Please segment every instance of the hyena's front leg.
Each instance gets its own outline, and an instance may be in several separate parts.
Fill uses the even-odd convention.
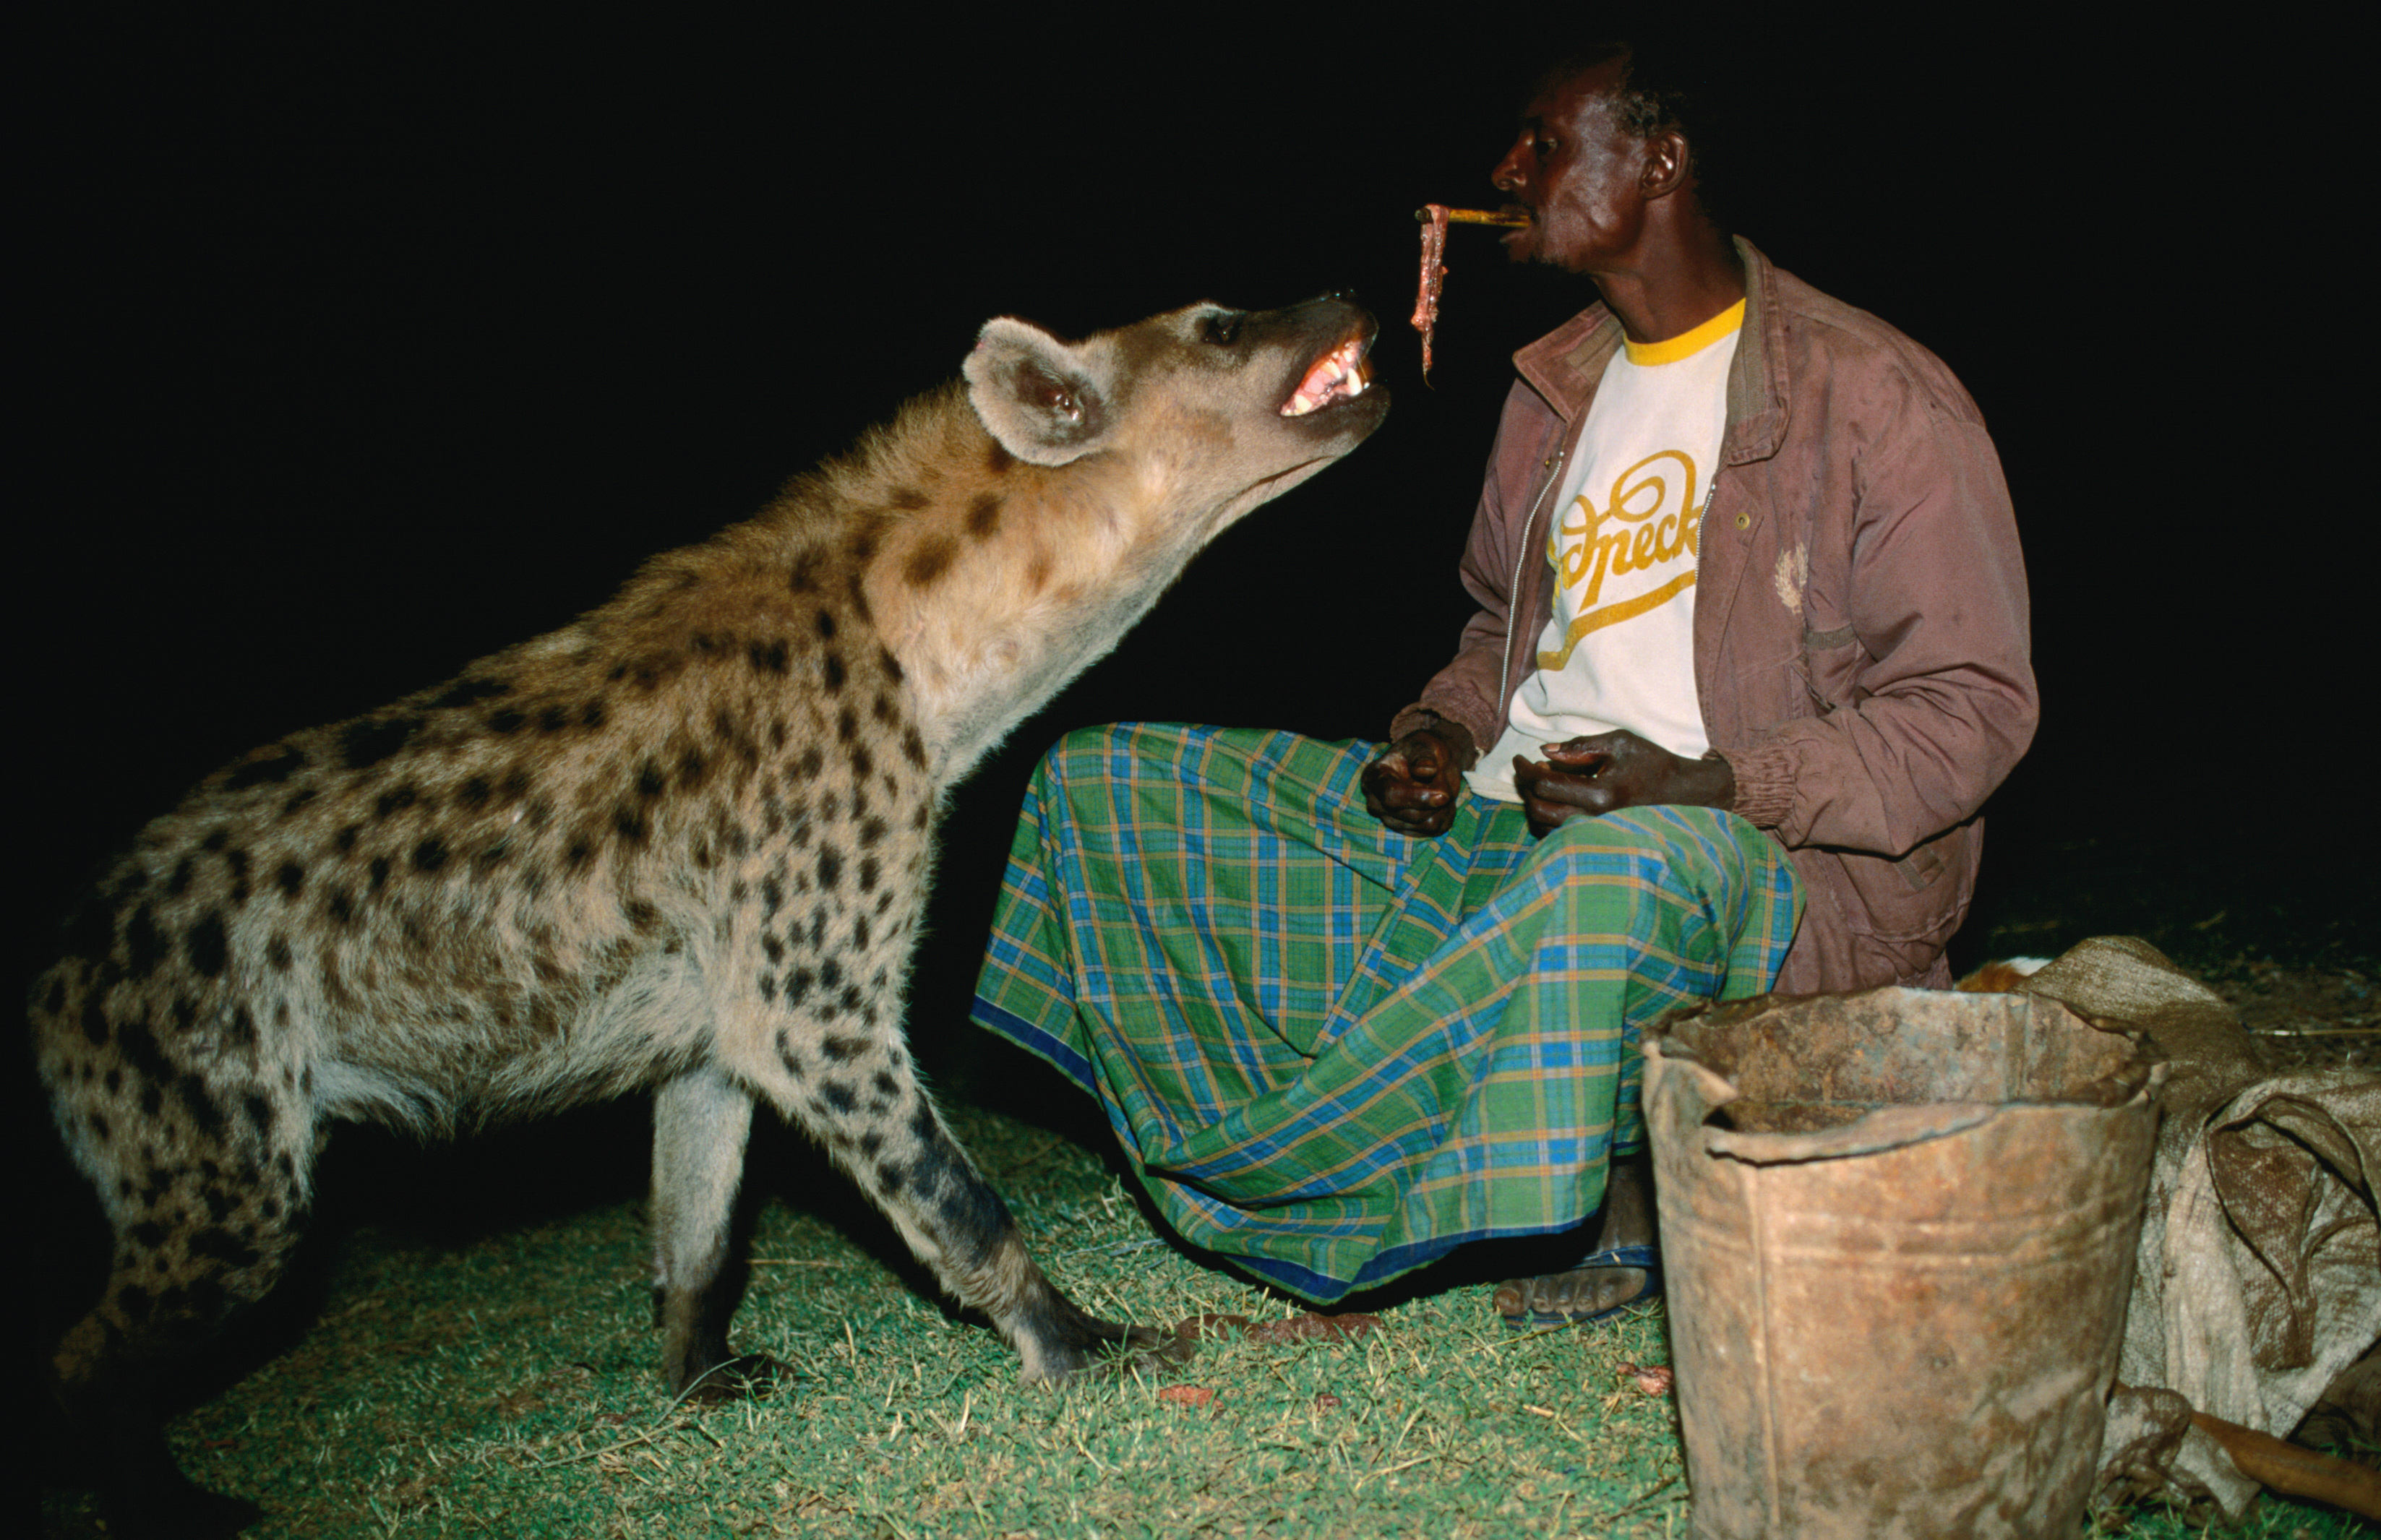
[[[665,1085],[655,1096],[653,1209],[655,1322],[665,1332],[664,1370],[671,1392],[708,1401],[727,1400],[765,1385],[784,1373],[784,1366],[766,1354],[738,1354],[727,1345],[727,1328],[743,1292],[748,1269],[733,1247],[733,1214],[744,1162],[753,1104],[752,1096],[716,1066],[704,1064]]]
[[[1051,1283],[1030,1255],[1005,1204],[941,1122],[938,1109],[914,1082],[910,1088],[913,1110],[903,1125],[909,1146],[861,1178],[954,1295],[985,1313],[1020,1355],[1025,1382],[1062,1379],[1082,1371],[1103,1354],[1154,1352],[1171,1340],[1155,1330],[1105,1320],[1086,1313]],[[938,1245],[939,1255],[919,1243],[921,1232]]]
[[[1079,1308],[1052,1284],[1032,1258],[1003,1200],[975,1169],[918,1081],[909,1051],[897,1031],[853,1035],[849,1019],[788,1027],[777,1033],[777,1062],[763,1083],[786,1116],[816,1136],[892,1220],[912,1250],[960,1302],[983,1312],[1020,1354],[1025,1382],[1059,1380],[1079,1373],[1105,1354],[1157,1351],[1171,1340],[1156,1331],[1100,1319]],[[873,1024],[898,1020],[892,1001],[849,1013]]]

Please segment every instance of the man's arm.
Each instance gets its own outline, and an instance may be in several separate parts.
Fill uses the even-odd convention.
[[[1897,857],[1974,814],[2030,743],[2039,709],[2030,661],[2027,586],[2010,503],[1995,451],[1979,420],[1923,406],[1861,478],[1859,501],[1835,536],[1847,552],[1840,583],[1850,626],[1808,640],[1809,685],[1823,711],[1717,748],[1701,759],[1683,759],[1630,733],[1606,734],[1549,747],[1545,762],[1516,762],[1516,782],[1537,833],[1574,818],[1653,803],[1723,806],[1777,832],[1788,846],[1826,845]]]
[[[2031,743],[2039,710],[2030,656],[2027,585],[2011,507],[1996,455],[1981,423],[1935,409],[1864,472],[1850,530],[1850,561],[1843,603],[1850,635],[1811,637],[1805,654],[1822,714],[1716,746],[1734,772],[1735,811],[1794,846],[1826,845],[1897,857],[1974,814]]]

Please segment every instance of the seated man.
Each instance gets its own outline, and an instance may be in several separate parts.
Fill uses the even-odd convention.
[[[1657,1288],[1636,1040],[1644,1022],[1693,1000],[1949,981],[1942,952],[1972,892],[1983,802],[2027,746],[2036,718],[2022,564],[1999,463],[1972,402],[1939,360],[1893,329],[1798,282],[1711,220],[1699,195],[1686,103],[1641,52],[1617,43],[1566,61],[1546,76],[1493,180],[1531,219],[1505,239],[1512,256],[1585,274],[1603,300],[1521,353],[1460,575],[1482,608],[1380,753],[1281,734],[1131,724],[1068,735],[1041,766],[1024,809],[973,1015],[1050,1061],[1098,1097],[1154,1197],[1186,1237],[1318,1304],[1386,1280],[1473,1239],[1597,1228],[1576,1265],[1496,1291],[1509,1324],[1597,1319]]]

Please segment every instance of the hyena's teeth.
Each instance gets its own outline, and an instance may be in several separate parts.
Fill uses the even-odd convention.
[[[1304,416],[1327,402],[1361,395],[1369,379],[1363,369],[1361,341],[1351,339],[1319,360],[1310,370],[1289,400],[1281,409],[1281,416]]]

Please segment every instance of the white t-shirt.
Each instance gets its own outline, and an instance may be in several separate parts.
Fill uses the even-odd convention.
[[[1552,610],[1540,638],[1537,667],[1515,694],[1506,732],[1466,778],[1482,795],[1516,802],[1512,758],[1544,759],[1543,745],[1624,728],[1690,759],[1708,751],[1693,671],[1693,608],[1701,524],[1725,428],[1727,380],[1746,309],[1741,301],[1683,335],[1654,344],[1627,343],[1606,366],[1564,486],[1546,555],[1554,570]]]

